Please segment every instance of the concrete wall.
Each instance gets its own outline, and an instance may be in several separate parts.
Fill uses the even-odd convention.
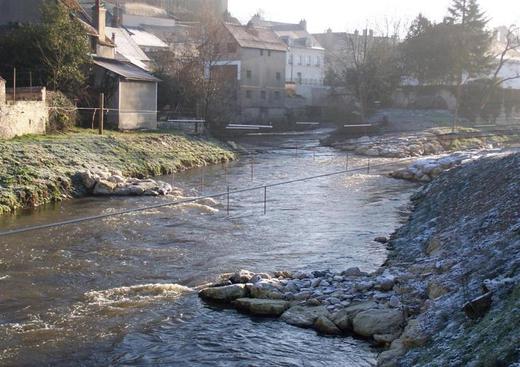
[[[157,129],[157,83],[132,81],[121,81],[119,85],[119,121],[118,128],[122,130],[143,129]]]
[[[48,121],[48,110],[45,101],[19,101],[17,102],[0,105],[0,138],[7,139],[28,134],[45,134]]]

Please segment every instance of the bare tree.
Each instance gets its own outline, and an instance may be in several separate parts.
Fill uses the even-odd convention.
[[[496,89],[501,87],[505,82],[517,79],[520,79],[520,70],[516,70],[514,74],[508,76],[500,77],[500,74],[503,69],[511,60],[511,54],[520,50],[520,27],[512,24],[507,30],[502,46],[498,52],[494,56],[495,60],[497,60],[496,65],[491,80],[485,92],[480,108],[482,112],[490,100],[491,96]]]
[[[236,86],[236,80],[222,72],[223,67],[228,64],[227,47],[226,41],[229,36],[220,19],[208,13],[198,14],[199,21],[192,25],[187,42],[180,43],[172,42],[172,47],[167,51],[157,55],[158,75],[164,81],[158,103],[162,106],[168,105],[176,111],[189,109],[198,117],[204,118],[211,126],[228,119],[232,110],[234,93]]]

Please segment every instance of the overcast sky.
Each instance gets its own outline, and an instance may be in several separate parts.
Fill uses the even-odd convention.
[[[385,24],[385,19],[392,23],[399,18],[408,24],[420,12],[432,19],[441,20],[446,13],[450,0],[363,0],[359,1],[345,0],[229,0],[230,12],[244,22],[261,9],[266,19],[285,22],[297,22],[302,19],[307,19],[308,27],[311,32],[324,32],[330,27],[334,31],[352,31],[356,29],[363,29],[367,25],[372,28],[381,28],[381,24]],[[502,25],[520,24],[520,0],[479,0],[481,7],[492,20],[490,26]]]

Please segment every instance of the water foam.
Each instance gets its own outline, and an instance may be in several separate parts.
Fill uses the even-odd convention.
[[[125,287],[121,287],[100,291],[93,291],[85,293],[85,297],[88,303],[101,306],[122,307],[133,307],[161,300],[177,298],[183,294],[194,291],[191,288],[176,284],[145,284]]]

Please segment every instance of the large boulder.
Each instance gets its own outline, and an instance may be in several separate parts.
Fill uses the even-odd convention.
[[[229,279],[231,282],[236,283],[240,283],[244,284],[250,282],[254,275],[255,274],[247,270],[240,270],[232,275]]]
[[[252,298],[267,299],[282,299],[284,298],[283,294],[273,287],[266,284],[260,283],[255,284],[247,284],[246,287],[249,293]]]
[[[332,321],[344,332],[352,330],[352,322],[355,316],[359,313],[363,311],[374,309],[379,307],[378,303],[372,302],[365,302],[354,305],[350,306],[344,309],[339,311],[332,316]]]
[[[290,304],[289,302],[281,300],[261,299],[244,298],[240,298],[233,302],[233,305],[240,311],[255,315],[262,316],[270,316],[277,317],[281,315],[289,308]]]
[[[311,307],[299,305],[295,305],[283,313],[281,320],[287,323],[295,326],[304,327],[312,327],[314,323],[318,317],[323,316],[330,317],[330,314],[326,307],[327,306],[323,306]]]
[[[372,309],[360,312],[353,318],[352,323],[353,331],[357,334],[364,337],[372,337],[376,334],[392,334],[401,330],[404,322],[404,317],[402,311],[395,309],[382,308],[380,309]]]
[[[112,195],[117,187],[117,184],[114,183],[103,179],[100,179],[95,185],[93,192],[93,194],[99,196],[103,196]]]
[[[249,294],[244,284],[235,284],[227,286],[219,287],[211,287],[203,289],[199,292],[199,296],[204,299],[219,302],[230,302],[240,298],[246,297]]]
[[[377,361],[377,367],[397,367],[399,364],[399,359],[405,354],[407,350],[400,339],[395,339],[392,343],[389,349],[379,354]]]
[[[407,348],[420,347],[425,345],[430,337],[426,332],[421,326],[417,319],[409,320],[400,338],[403,344]]]
[[[341,331],[328,317],[324,316],[320,316],[315,320],[314,325],[315,330],[322,334],[329,335],[337,335],[341,334]]]

